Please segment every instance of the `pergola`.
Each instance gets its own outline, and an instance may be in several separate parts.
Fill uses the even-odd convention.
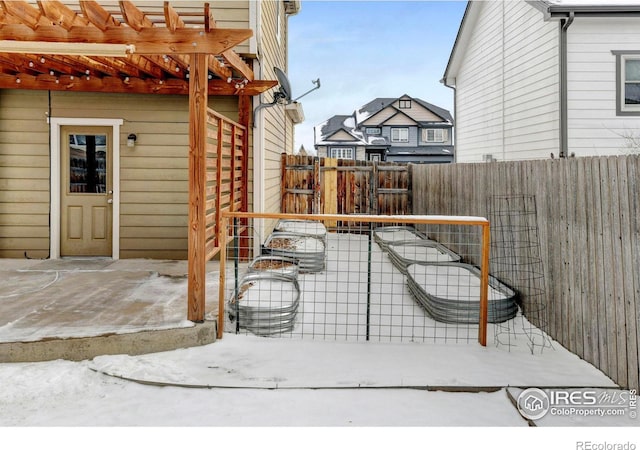
[[[211,240],[216,238],[216,231],[206,231],[213,200],[210,194],[212,180],[218,184],[216,191],[220,200],[222,134],[220,130],[218,145],[217,177],[208,175],[208,137],[212,114],[207,105],[208,95],[238,96],[239,123],[246,131],[240,134],[231,131],[231,171],[237,170],[235,159],[244,158],[243,169],[245,176],[248,146],[248,127],[251,115],[251,98],[275,86],[278,82],[255,79],[251,65],[231,48],[253,36],[251,29],[218,29],[209,3],[204,3],[201,11],[168,2],[96,1],[86,0],[63,2],[55,0],[23,1],[0,1],[0,89],[21,89],[115,93],[180,94],[189,96],[189,205],[188,234],[188,319],[197,322],[204,321],[205,305],[205,264],[215,253]],[[244,202],[231,202],[231,209],[246,206],[246,191]],[[234,149],[239,149],[241,157],[236,158]]]

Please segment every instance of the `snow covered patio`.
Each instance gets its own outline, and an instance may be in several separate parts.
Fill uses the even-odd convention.
[[[0,361],[35,361],[61,358],[74,360],[91,358],[95,355],[121,353],[135,354],[166,350],[214,342],[216,334],[215,321],[207,319],[202,325],[187,320],[186,284],[187,261],[142,260],[82,259],[51,260],[19,259],[0,259]],[[217,305],[218,264],[211,262],[207,267],[207,289],[211,290],[207,307],[210,317],[215,317]]]

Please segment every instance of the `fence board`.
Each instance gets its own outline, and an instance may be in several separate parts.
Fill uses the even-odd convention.
[[[622,239],[620,209],[620,193],[619,189],[620,183],[620,177],[618,171],[618,158],[611,157],[607,159],[611,190],[610,198],[611,214],[611,231],[612,263],[611,268],[619,267],[622,270],[612,270],[611,276],[612,286],[612,294],[613,304],[610,305],[614,313],[613,325],[615,330],[616,342],[616,365],[618,372],[617,378],[621,384],[627,385],[626,336],[626,327],[624,317],[624,271],[622,265],[622,252],[621,243]]]
[[[537,203],[537,225],[547,305],[548,333],[571,351],[595,365],[623,387],[638,389],[640,334],[640,219],[640,207],[640,157],[635,155],[617,157],[479,164],[411,165],[412,214],[471,215],[486,216],[488,201],[493,195],[534,195]]]
[[[629,366],[629,386],[639,386],[640,370],[637,369],[640,367],[640,270],[637,269],[640,267],[640,215],[636,212],[640,211],[640,185],[638,181],[640,174],[640,159],[628,159],[628,170],[629,202],[630,210],[629,221],[630,229],[629,233],[630,237],[630,250],[629,258],[631,261],[630,267],[632,276],[632,294],[627,299],[627,304],[626,317],[629,318],[627,327],[629,338],[628,342]]]
[[[394,215],[411,213],[411,182],[409,165],[403,164],[324,158],[315,158],[311,157],[288,155],[283,154],[281,174],[282,180],[282,197],[281,208],[282,212],[297,214],[303,213],[346,214],[371,214]]]

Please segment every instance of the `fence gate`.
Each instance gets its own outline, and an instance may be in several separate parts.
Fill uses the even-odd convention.
[[[297,214],[327,214],[402,215],[411,214],[411,182],[409,166],[404,164],[369,161],[360,161],[282,154],[281,212]]]

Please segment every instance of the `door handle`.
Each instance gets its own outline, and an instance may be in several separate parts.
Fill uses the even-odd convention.
[[[108,205],[109,204],[112,204],[113,202],[113,198],[112,200],[111,198],[107,200]]]

